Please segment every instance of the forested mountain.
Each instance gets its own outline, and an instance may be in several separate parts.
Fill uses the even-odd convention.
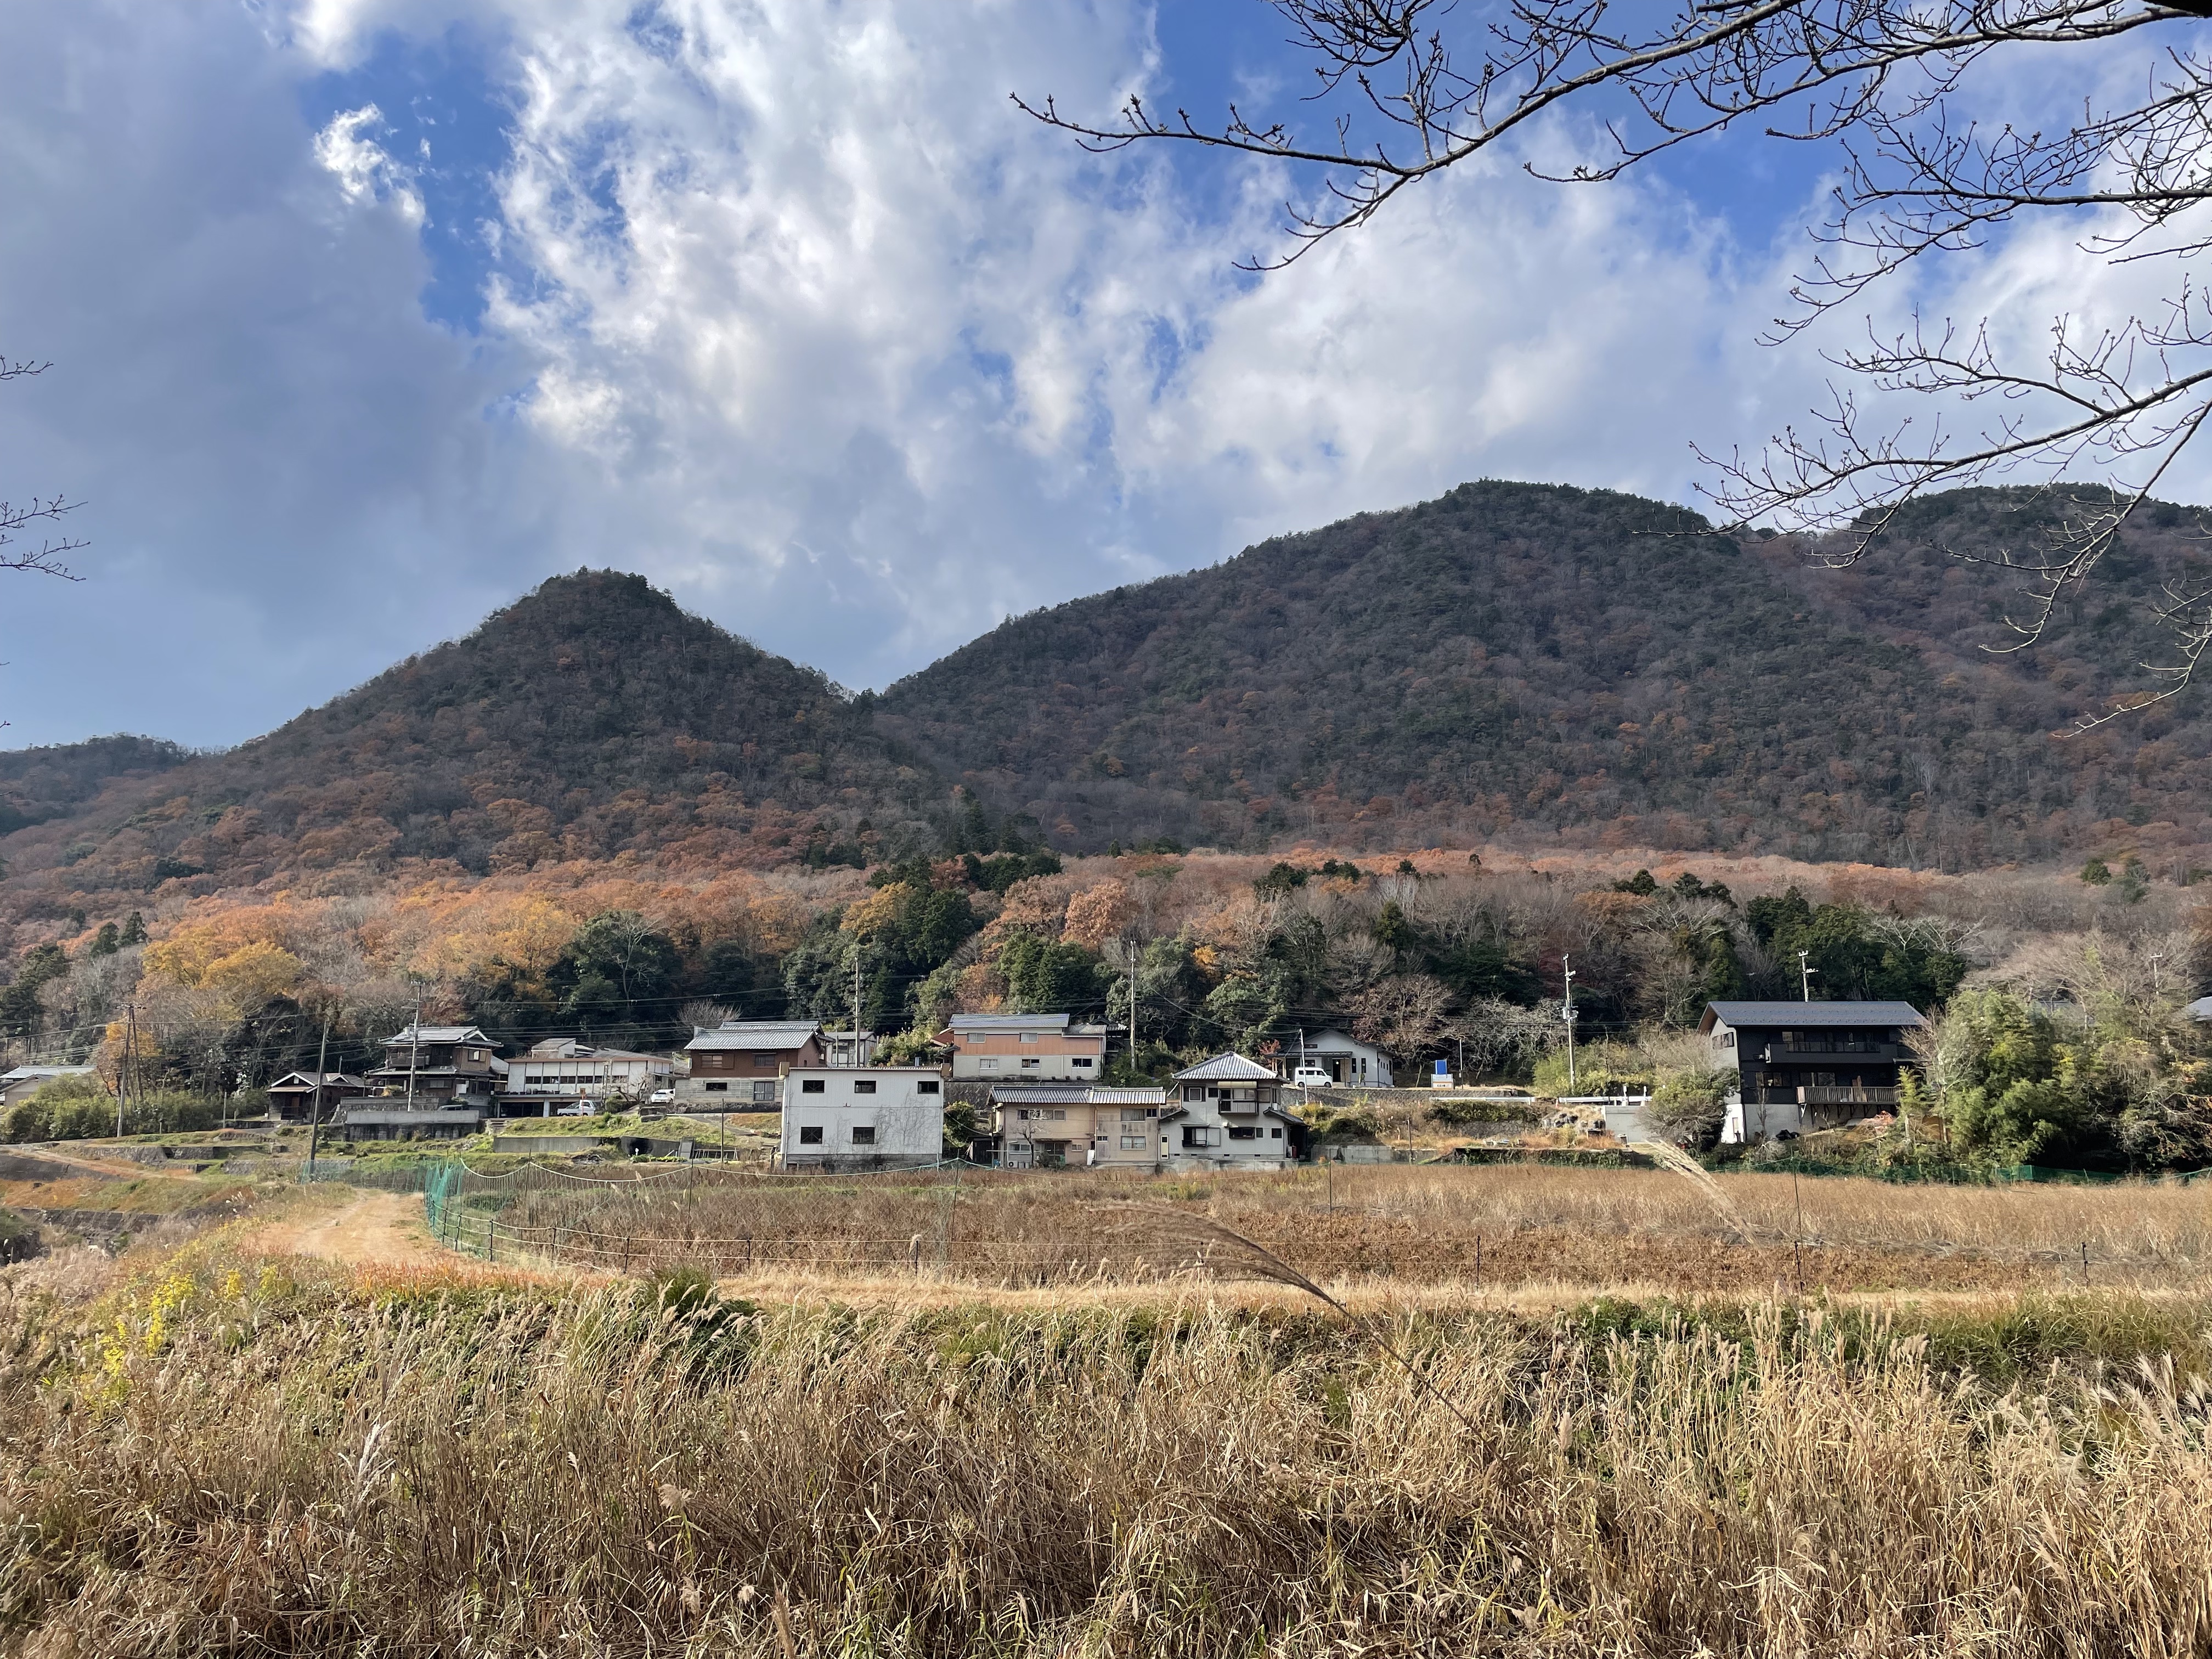
[[[1686,510],[1608,492],[1483,482],[1424,504],[1270,541],[1221,564],[1018,617],[878,696],[849,699],[823,678],[686,614],[640,577],[599,571],[554,579],[476,629],[231,752],[208,756],[133,737],[0,755],[0,920],[99,914],[175,881],[189,894],[279,878],[309,890],[353,888],[402,867],[469,876],[629,854],[672,871],[878,859],[992,845],[1002,835],[952,795],[963,781],[1002,819],[1026,811],[1062,852],[1158,840],[1253,850],[1303,837],[1376,849],[1504,838],[1964,867],[2082,851],[2133,851],[2180,865],[2208,842],[2212,728],[2193,697],[2069,738],[2072,718],[2146,682],[2138,664],[2160,650],[2146,606],[2197,532],[2192,514],[2159,508],[2108,561],[2088,599],[2033,651],[1996,656],[2017,577],[1957,556],[2033,548],[2045,498],[1981,490],[1925,502],[1856,568],[1812,568],[1805,546],[1723,538]]]
[[[137,736],[117,735],[73,744],[0,752],[0,835],[68,815],[120,780],[166,770],[188,760],[190,752],[177,744]]]
[[[0,798],[27,824],[1,842],[15,912],[182,881],[203,886],[246,884],[270,876],[387,871],[405,860],[446,860],[469,874],[633,852],[678,868],[837,855],[860,861],[854,832],[927,839],[934,790],[922,772],[899,764],[850,702],[821,675],[764,652],[683,611],[640,576],[587,571],[551,580],[459,641],[442,645],[232,752],[190,758],[170,746],[125,738],[0,757]],[[116,775],[95,796],[99,765]]]
[[[2180,509],[2160,509],[2107,563],[2083,613],[2068,612],[2034,651],[1995,657],[2021,578],[1954,556],[2006,545],[2033,551],[2044,498],[1999,491],[1968,491],[1923,504],[1874,556],[1849,572],[1808,569],[1808,549],[1784,542],[1738,544],[1685,510],[1607,491],[1480,482],[1424,504],[1270,541],[1213,568],[1118,590],[1014,619],[884,694],[877,723],[1004,808],[1030,811],[1065,845],[1161,837],[1237,847],[1296,836],[1377,848],[1518,833],[1578,842],[1736,850],[1957,866],[2051,855],[2092,842],[2176,848],[2205,841],[2212,732],[2197,701],[2176,702],[2077,738],[2055,733],[2145,678],[2136,664],[2159,649],[2144,604],[2196,526]]]

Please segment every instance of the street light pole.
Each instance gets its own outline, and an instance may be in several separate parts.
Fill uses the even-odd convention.
[[[1809,968],[1809,954],[1808,951],[1802,950],[1797,952],[1801,960],[1801,982],[1802,989],[1802,1001],[1810,1004],[1809,979],[1819,971]]]

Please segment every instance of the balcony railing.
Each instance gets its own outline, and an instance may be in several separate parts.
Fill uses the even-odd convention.
[[[1745,1091],[1746,1103],[1753,1105],[1792,1105],[1826,1108],[1862,1106],[1875,1109],[1893,1109],[1899,1103],[1899,1091],[1897,1087],[1870,1085],[1799,1085],[1781,1087],[1754,1088]]]

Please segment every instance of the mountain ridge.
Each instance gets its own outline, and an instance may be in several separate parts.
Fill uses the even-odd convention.
[[[882,692],[848,696],[823,676],[688,614],[641,576],[589,569],[553,578],[477,627],[232,750],[210,755],[129,736],[0,754],[0,910],[59,915],[168,888],[189,895],[280,879],[336,890],[407,868],[473,877],[574,860],[632,858],[673,869],[906,856],[944,843],[963,787],[1000,815],[1028,814],[1062,851],[1160,839],[1253,849],[1297,841],[1368,849],[1492,842],[1731,851],[1952,867],[2054,857],[2085,847],[2203,845],[2212,730],[2193,708],[2167,708],[2062,744],[2051,730],[2118,690],[2148,648],[2139,603],[2183,555],[2188,510],[2159,507],[2110,561],[2110,578],[2037,651],[1997,659],[2005,599],[1961,559],[2035,529],[2044,507],[2021,492],[1965,491],[1923,504],[1872,560],[1845,572],[1812,568],[1805,544],[1723,537],[1689,509],[1614,492],[1483,480],[1419,503],[1265,541],[1225,561],[1016,617]]]

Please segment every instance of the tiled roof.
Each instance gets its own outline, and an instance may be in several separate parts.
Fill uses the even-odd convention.
[[[714,1029],[696,1030],[692,1040],[684,1046],[689,1052],[799,1049],[819,1034],[816,1023],[779,1022],[732,1022]]]
[[[1162,1087],[1110,1087],[1073,1083],[1061,1084],[998,1085],[991,1091],[992,1103],[998,1105],[1083,1104],[1114,1106],[1158,1106],[1166,1103],[1166,1091]]]
[[[296,1089],[304,1091],[315,1088],[314,1075],[302,1071],[295,1071],[267,1086],[271,1091]],[[325,1087],[366,1087],[362,1079],[342,1073],[327,1073],[323,1074],[323,1083]]]
[[[1925,1025],[1924,1018],[1911,1004],[1898,1000],[1773,1001],[1722,1000],[1708,1004],[1708,1015],[1699,1028],[1708,1031],[1715,1023],[1724,1023],[1733,1027],[1823,1028],[1883,1026],[1916,1028]]]
[[[453,1043],[466,1041],[477,1042],[494,1047],[498,1046],[477,1026],[423,1026],[417,1036],[416,1027],[411,1024],[384,1041],[384,1046],[403,1045],[418,1042],[424,1044]]]
[[[1071,1016],[1065,1013],[1043,1014],[956,1014],[951,1019],[951,1029],[957,1032],[1004,1030],[1037,1032],[1061,1030],[1070,1024]]]
[[[1218,1055],[1175,1074],[1176,1081],[1210,1082],[1273,1082],[1277,1080],[1273,1071],[1231,1051]]]

